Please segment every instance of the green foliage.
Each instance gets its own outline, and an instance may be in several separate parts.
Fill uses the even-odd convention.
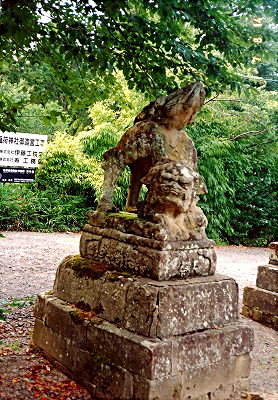
[[[194,140],[199,154],[199,171],[204,177],[209,193],[201,197],[200,204],[208,217],[209,223],[207,231],[208,235],[219,242],[250,245],[258,245],[265,246],[277,237],[277,219],[275,215],[277,211],[277,140],[276,136],[277,124],[277,98],[275,93],[263,92],[252,98],[235,98],[235,101],[211,102],[203,108],[199,118],[193,127],[187,129]]]
[[[20,308],[28,306],[34,305],[35,300],[35,296],[34,295],[32,296],[26,296],[22,298],[15,298],[15,297],[10,300],[5,304],[8,305],[10,307],[16,308]]]
[[[7,65],[3,70],[3,74],[0,79],[0,130],[8,129],[13,131],[46,134],[50,135],[56,130],[64,130],[66,127],[66,115],[62,108],[62,106],[58,104],[57,100],[50,100],[43,105],[34,103],[34,94],[39,90],[38,86],[31,86],[28,74],[24,70],[24,79],[22,79],[22,74],[18,74],[17,79],[15,79],[12,65],[10,70]],[[39,77],[43,80],[44,76]]]
[[[66,121],[61,117],[62,110],[60,106],[56,103],[52,102],[48,102],[44,107],[42,105],[32,104],[26,105],[16,117],[16,128],[15,126],[17,132],[24,132],[41,134],[48,135],[50,140],[54,131],[64,131],[67,127]]]
[[[133,90],[129,89],[127,83],[124,79],[122,73],[117,73],[116,76],[117,80],[110,93],[109,99],[94,103],[89,109],[89,115],[92,121],[92,126],[87,126],[87,130],[78,134],[83,147],[82,151],[87,155],[98,160],[102,158],[103,153],[110,148],[115,146],[122,135],[133,123],[134,118],[143,108],[147,101],[143,95]]]
[[[0,221],[0,230],[19,230],[40,231],[44,232],[53,231],[79,231],[81,226],[86,222],[86,214],[89,208],[84,198],[80,196],[76,196],[58,193],[53,190],[38,190],[35,186],[29,185],[23,185],[10,184],[0,186],[0,206],[1,210]]]
[[[227,93],[204,106],[194,126],[187,127],[187,131],[194,141],[199,155],[199,171],[204,177],[209,193],[201,197],[200,203],[209,221],[208,236],[219,242],[252,245],[265,245],[277,237],[277,225],[275,221],[277,184],[277,150],[276,133],[278,120],[277,105],[277,93],[262,90],[245,97],[238,97]],[[117,143],[122,134],[131,126],[136,115],[148,101],[144,96],[129,88],[121,73],[116,73],[115,84],[109,88],[110,94],[109,99],[96,101],[88,108],[87,119],[82,116],[76,119],[75,136],[59,132],[52,134],[51,130],[64,122],[58,119],[55,125],[49,127],[51,138],[47,151],[36,173],[36,182],[32,185],[1,185],[0,190],[0,228],[49,231],[54,230],[78,230],[86,221],[87,210],[95,208],[101,191],[103,175],[101,166],[102,154]],[[119,180],[114,197],[114,203],[120,209],[124,209],[129,179],[129,170],[126,169]],[[44,107],[53,107],[54,112],[59,106],[53,100]],[[72,118],[68,117],[66,124],[71,124]],[[99,84],[100,90],[105,82]]]
[[[17,84],[13,84],[4,81],[2,76],[0,74],[0,130],[4,131],[7,130],[14,130],[16,123],[16,117],[18,112],[24,108],[25,104],[28,103],[30,97],[28,91],[27,92],[23,81],[22,80]]]
[[[262,44],[254,45],[252,38],[257,32],[252,24],[252,16],[265,15],[275,19],[275,0],[267,2],[263,0],[249,1],[236,0],[229,2],[222,0],[202,0],[198,1],[168,0],[155,1],[135,0],[101,1],[79,0],[68,2],[61,0],[38,1],[2,0],[0,14],[0,44],[2,52],[0,59],[0,71],[5,63],[9,65],[17,63],[20,71],[28,69],[30,85],[39,87],[36,93],[32,93],[31,102],[45,104],[50,101],[56,100],[73,115],[77,116],[89,106],[93,98],[98,100],[109,97],[109,90],[116,80],[114,72],[119,70],[123,72],[130,88],[135,88],[155,96],[191,80],[202,80],[210,90],[222,90],[227,87],[238,89],[242,80],[237,71],[241,72],[244,65],[250,65],[253,56],[259,53],[262,58],[270,52],[267,45],[275,35],[271,28],[271,24],[263,26],[260,33],[263,38]],[[3,126],[12,127],[15,122],[14,117],[22,104],[15,104],[13,108],[3,97]],[[20,74],[13,71],[14,82],[18,83]],[[44,75],[43,84],[39,79]]]
[[[102,170],[99,162],[91,158],[86,157],[82,152],[82,147],[80,143],[79,137],[74,137],[58,132],[55,136],[52,142],[48,145],[47,152],[43,158],[40,167],[37,172],[37,181],[39,188],[46,189],[52,188],[59,194],[68,194],[74,196],[84,196],[88,205],[94,208],[97,194],[100,191],[102,183]]]
[[[7,301],[1,301],[0,299],[0,321],[5,321],[7,318],[7,314],[11,313],[10,309],[11,307],[16,308],[20,308],[28,306],[33,305],[35,300],[35,296],[25,296],[27,297],[19,298],[12,298],[11,300]],[[2,344],[0,340],[0,345]]]
[[[7,315],[10,311],[8,309],[4,308],[0,308],[0,321],[5,321],[6,319],[6,313]],[[1,346],[1,342],[0,340],[0,344]]]

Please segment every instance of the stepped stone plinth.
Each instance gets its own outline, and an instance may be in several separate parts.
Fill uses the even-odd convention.
[[[253,331],[238,321],[238,288],[234,279],[217,274],[206,276],[194,275],[183,279],[159,280],[140,275],[140,269],[115,269],[106,258],[95,257],[88,251],[85,258],[80,255],[66,257],[58,267],[52,294],[38,296],[35,311],[36,320],[33,338],[34,344],[45,351],[49,357],[58,362],[71,377],[80,381],[96,399],[155,400],[213,399],[218,400],[237,399],[241,390],[248,390],[248,379],[250,371],[250,353],[253,343]],[[104,226],[111,224],[109,235],[115,238],[130,218],[117,215],[108,215]],[[80,248],[89,247],[92,239],[87,237],[96,228],[86,225],[81,240]],[[188,252],[187,258],[195,260],[195,254],[180,243],[179,252]],[[153,238],[157,251],[164,251],[165,242]],[[128,242],[148,239],[128,232]],[[127,243],[124,235],[122,243]]]
[[[278,330],[278,242],[274,242],[269,245],[270,253],[269,264],[258,267],[258,270],[256,283],[256,287],[252,287],[252,286],[244,288],[242,314],[245,316],[276,330]]]

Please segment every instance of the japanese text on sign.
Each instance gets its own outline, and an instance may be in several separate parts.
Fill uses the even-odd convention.
[[[30,183],[34,181],[35,177],[35,169],[21,168],[6,168],[0,167],[0,182],[3,183]]]
[[[39,163],[39,159],[42,153],[45,149],[47,142],[47,135],[43,135],[26,133],[20,133],[0,132],[0,166],[6,166],[29,167],[33,168],[38,167]]]

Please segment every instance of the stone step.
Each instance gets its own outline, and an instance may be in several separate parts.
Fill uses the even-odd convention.
[[[238,290],[236,282],[231,278],[220,275],[162,282],[123,273],[108,271],[105,266],[77,256],[68,256],[60,265],[57,272],[54,287],[54,294],[61,299],[84,309],[93,311],[101,318],[119,325],[131,331],[147,337],[153,337],[164,338],[216,327],[225,325],[238,320]]]
[[[42,349],[65,368],[73,378],[82,381],[94,397],[107,400],[125,399],[130,400],[168,400],[172,399],[179,400],[187,399],[196,400],[209,399],[226,400],[238,388],[248,391],[248,378],[250,370],[250,353],[253,343],[253,331],[237,321],[219,329],[212,329],[162,340],[146,338],[95,316],[91,311],[84,311],[51,295],[43,295],[38,297],[35,309],[36,318],[33,339],[35,345]]]

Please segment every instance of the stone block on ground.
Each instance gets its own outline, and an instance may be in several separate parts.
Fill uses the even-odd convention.
[[[54,295],[69,303],[74,304],[83,309],[93,311],[99,317],[123,327],[129,330],[148,337],[157,337],[162,338],[225,325],[236,320],[238,316],[238,290],[234,279],[219,275],[161,282],[113,271],[101,270],[98,263],[94,274],[95,262],[76,256],[66,258],[60,265],[56,275],[54,290]]]
[[[263,289],[274,292],[278,292],[278,265],[267,264],[269,265],[259,266],[258,269],[257,278],[256,282],[256,286]]]
[[[189,398],[193,400],[209,399],[222,400],[232,399],[237,386],[247,390],[250,365],[250,353],[253,343],[253,333],[251,329],[237,322],[228,325],[220,329],[211,329],[182,336],[172,337],[162,340],[143,337],[96,317],[91,311],[84,311],[52,296],[40,296],[35,309],[36,320],[33,337],[34,344],[42,349],[51,357],[56,360],[67,369],[72,377],[82,381],[92,395],[104,400],[120,399],[133,400],[183,400]]]
[[[278,293],[256,287],[244,287],[242,314],[247,317],[263,324],[276,330],[278,330]]]
[[[270,264],[278,265],[278,242],[274,242],[270,243],[269,246],[268,246],[270,250],[269,261]]]

